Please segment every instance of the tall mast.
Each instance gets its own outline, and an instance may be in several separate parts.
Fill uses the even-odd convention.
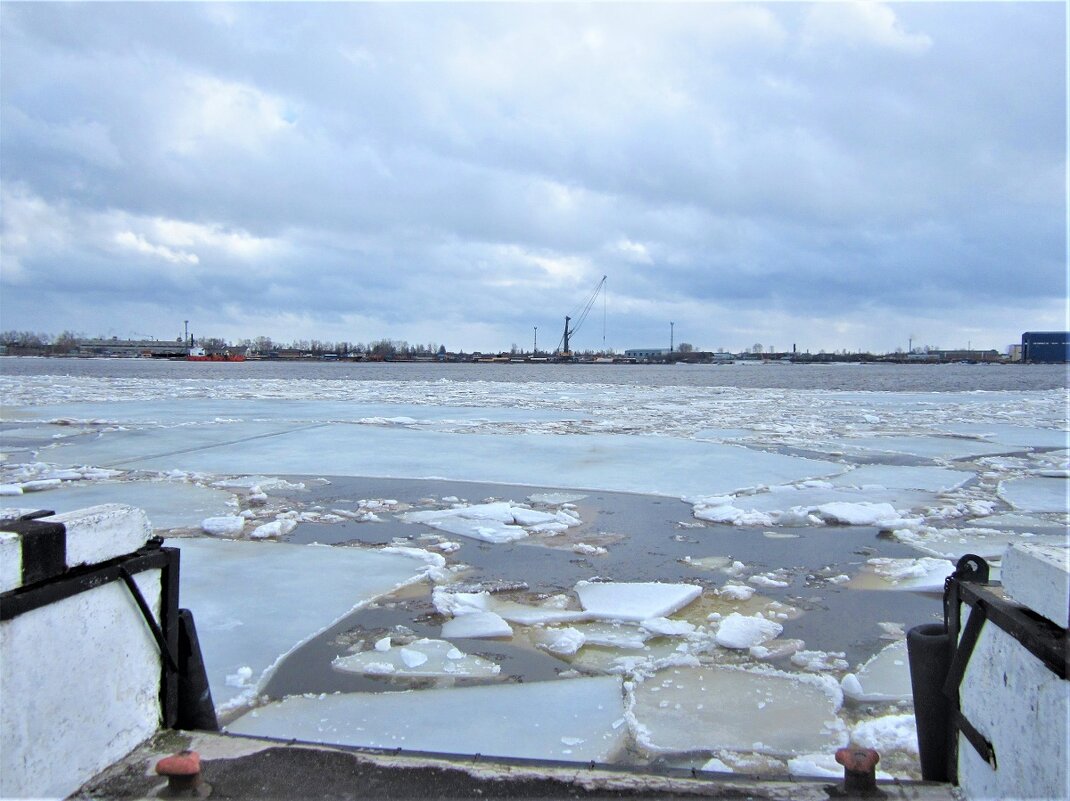
[[[572,317],[566,316],[565,319],[562,354],[566,356],[569,352],[569,323]]]

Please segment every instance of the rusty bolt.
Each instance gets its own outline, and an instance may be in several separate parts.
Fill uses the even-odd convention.
[[[835,758],[838,763],[844,766],[845,771],[844,788],[847,792],[867,792],[876,790],[876,779],[875,775],[876,767],[880,759],[878,752],[874,749],[856,748],[840,748],[835,754]]]
[[[168,778],[167,794],[185,793],[190,794],[195,793],[201,784],[200,755],[195,751],[185,750],[159,760],[155,769],[157,774]]]

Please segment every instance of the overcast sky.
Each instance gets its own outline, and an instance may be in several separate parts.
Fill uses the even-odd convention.
[[[565,314],[575,314],[605,274],[607,290],[572,343],[580,348],[668,347],[672,320],[676,339],[704,349],[894,350],[907,344],[1004,349],[1025,331],[1066,328],[1066,12],[1064,3],[770,4],[160,4],[4,3],[0,7],[0,171],[2,198],[1,329],[175,338],[187,320],[196,336],[367,341],[385,337],[467,350],[521,348],[557,346]]]

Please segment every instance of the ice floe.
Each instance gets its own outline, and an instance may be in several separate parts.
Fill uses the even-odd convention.
[[[180,593],[183,606],[193,609],[213,700],[222,711],[251,700],[264,678],[283,656],[358,607],[426,575],[426,562],[403,554],[384,554],[371,549],[314,547],[267,542],[185,538],[166,541],[181,550],[182,565]],[[226,680],[244,666],[252,671],[249,685],[237,688]]]
[[[423,638],[402,645],[392,646],[388,636],[385,649],[380,647],[383,640],[377,642],[374,649],[336,658],[331,665],[337,671],[376,675],[427,677],[486,677],[499,675],[501,669],[499,665],[477,656],[469,655],[461,651],[448,641]]]
[[[588,678],[404,692],[340,694],[308,697],[296,696],[251,711],[227,726],[229,732],[352,746],[505,757],[584,762],[613,760],[626,745],[627,732],[620,678],[615,677]]]
[[[634,686],[630,695],[629,716],[639,747],[652,754],[679,752],[728,750],[785,756],[833,750],[847,743],[847,728],[837,715],[843,699],[838,685],[827,677],[784,673],[772,670],[758,671],[719,666],[669,668]]]
[[[559,533],[582,522],[577,516],[567,511],[545,512],[517,505],[510,502],[492,502],[476,505],[459,505],[448,509],[406,512],[398,516],[400,520],[411,523],[421,523],[454,535],[465,536],[493,543],[504,543],[523,539],[531,533]]]
[[[1032,513],[1067,513],[1070,509],[1070,480],[1064,477],[1048,477],[1034,476],[1002,481],[999,486],[999,495],[1017,510]]]
[[[625,583],[610,582],[579,582],[575,590],[586,613],[592,617],[610,620],[640,622],[648,619],[667,616],[687,605],[701,595],[702,588],[694,585],[651,582]]]

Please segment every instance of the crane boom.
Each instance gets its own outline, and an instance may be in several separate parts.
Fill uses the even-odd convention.
[[[563,335],[558,349],[562,356],[570,356],[569,342],[570,338],[577,333],[589,314],[599,294],[603,289],[608,276],[603,275],[601,279],[577,315],[575,324],[571,326],[572,316],[566,316]]]

